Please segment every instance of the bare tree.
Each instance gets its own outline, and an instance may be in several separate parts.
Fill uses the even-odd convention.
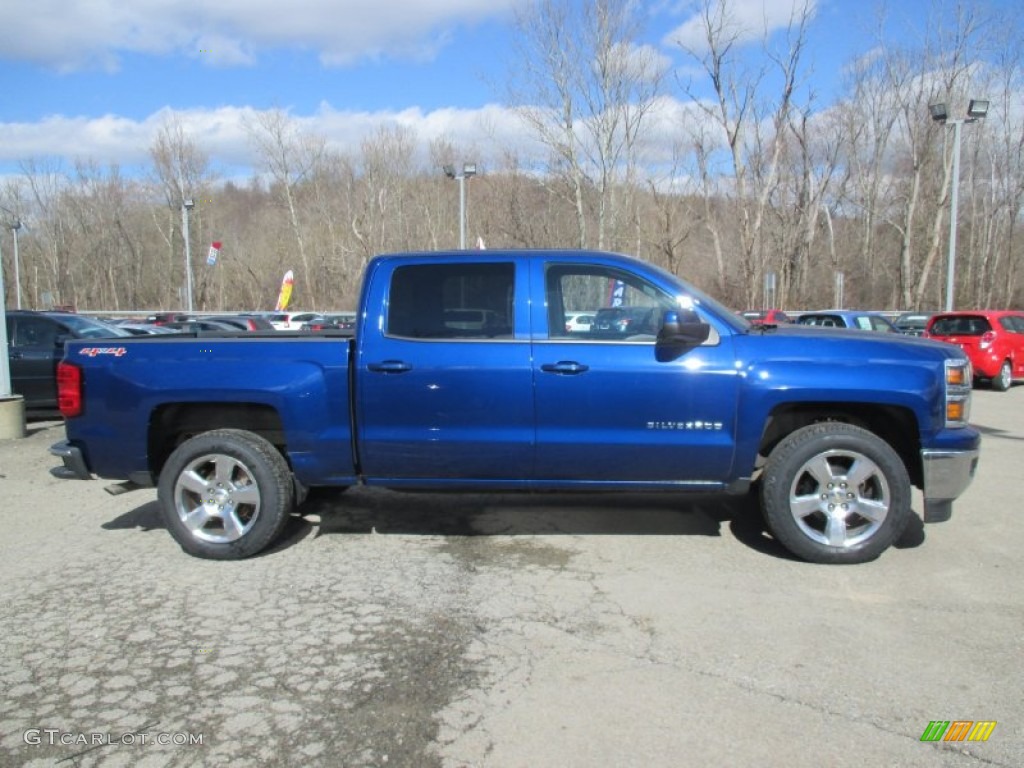
[[[160,213],[155,207],[152,211],[153,224],[167,247],[164,269],[164,286],[184,285],[184,276],[178,279],[180,263],[178,248],[184,248],[184,225],[180,226],[182,206],[187,199],[196,200],[207,190],[212,181],[209,169],[209,158],[185,128],[179,116],[172,114],[165,119],[151,145],[149,152],[156,184],[160,187],[166,208]],[[198,243],[199,226],[190,231],[190,239]],[[180,239],[175,236],[180,231]]]
[[[325,144],[323,138],[302,131],[295,120],[280,108],[256,113],[247,127],[250,138],[266,170],[270,173],[275,185],[273,189],[281,195],[287,214],[287,219],[296,243],[302,268],[302,274],[298,282],[305,285],[304,290],[311,291],[313,273],[303,233],[298,200],[299,186],[308,176],[317,163],[324,150]]]
[[[692,84],[685,85],[685,90],[715,127],[728,152],[733,190],[730,201],[740,219],[739,254],[745,305],[756,306],[767,257],[762,242],[763,227],[770,197],[778,181],[778,171],[801,69],[808,25],[813,13],[813,3],[806,1],[795,6],[785,31],[786,45],[781,53],[772,52],[767,39],[762,40],[762,56],[758,70],[745,72],[738,53],[747,32],[736,20],[733,0],[701,0],[697,9],[702,39],[695,45],[680,41],[681,48],[702,70],[712,90],[713,99],[705,102]],[[697,151],[705,158],[711,157],[717,146],[701,146]],[[770,73],[778,84],[769,98]],[[709,139],[709,133],[701,132],[701,139]],[[708,226],[715,226],[714,219],[709,217]]]
[[[631,179],[637,162],[638,140],[645,120],[656,100],[665,73],[661,63],[650,49],[637,45],[640,29],[639,5],[628,0],[542,0],[517,16],[517,49],[510,98],[518,113],[552,155],[547,170],[564,182],[575,213],[578,247],[589,246],[588,200],[592,192],[596,223],[596,246],[603,249],[615,222],[622,213],[616,195],[622,181]]]

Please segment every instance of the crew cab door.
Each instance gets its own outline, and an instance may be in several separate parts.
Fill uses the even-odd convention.
[[[8,348],[12,389],[15,393],[24,396],[26,407],[39,408],[53,408],[57,407],[56,374],[56,365],[64,353],[58,343],[59,326],[47,317],[30,315],[17,315],[7,318]]]
[[[655,337],[664,308],[680,308],[679,300],[647,278],[601,264],[547,262],[536,261],[530,280],[544,286],[545,306],[535,301],[533,319],[535,348],[534,367],[537,432],[535,477],[541,482],[626,483],[677,483],[712,486],[729,478],[735,445],[738,380],[730,335],[721,335],[713,326],[710,340],[664,362],[655,356]],[[563,313],[584,309],[597,310],[592,330],[577,332],[566,330]]]
[[[369,273],[364,306],[384,309],[379,316],[365,321],[357,340],[357,429],[362,472],[368,483],[394,484],[440,481],[526,481],[532,466],[533,434],[532,373],[526,304],[527,274],[514,259],[496,257],[493,261],[437,254],[418,259],[386,260]],[[518,317],[516,307],[520,302],[524,308]]]

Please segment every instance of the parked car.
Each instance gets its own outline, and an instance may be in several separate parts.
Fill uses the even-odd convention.
[[[316,316],[318,313],[310,312],[279,312],[270,315],[268,318],[275,330],[300,330],[303,323],[307,322]]]
[[[919,336],[923,335],[929,320],[936,314],[932,312],[906,312],[898,316],[894,323],[894,325],[899,332],[906,335]]]
[[[314,331],[329,330],[352,330],[355,326],[355,317],[354,313],[333,313],[329,314],[316,315],[301,326],[301,330],[310,330]]]
[[[194,319],[201,320],[210,320],[232,326],[235,330],[252,331],[266,331],[275,330],[270,320],[265,317],[254,315],[229,315],[220,314],[218,315],[208,315],[200,316]]]
[[[64,353],[64,342],[71,339],[131,337],[129,332],[111,324],[80,315],[63,312],[40,312],[24,310],[13,310],[6,313],[6,325],[12,392],[23,396],[26,410],[57,410],[56,368]]]
[[[214,332],[237,332],[245,330],[231,323],[211,318],[190,318],[188,319],[166,323],[161,326],[179,331],[191,333]]]
[[[66,439],[51,447],[58,477],[128,480],[120,489],[156,486],[162,524],[187,552],[210,559],[249,557],[276,544],[309,487],[348,486],[482,493],[492,491],[730,493],[757,497],[770,535],[799,558],[821,563],[870,562],[898,540],[920,511],[924,523],[947,521],[978,465],[981,434],[970,425],[970,362],[959,347],[890,334],[831,331],[795,326],[764,334],[668,271],[626,256],[592,251],[459,251],[378,255],[365,268],[356,338],[280,333],[251,345],[236,338],[180,338],[170,344],[130,338],[104,348],[93,342],[69,342],[59,370]],[[604,311],[610,321],[637,312],[654,315],[657,337],[609,336],[597,343],[564,336],[564,306],[587,306],[579,299],[617,288],[633,302]],[[516,336],[492,340],[476,329],[445,329],[445,315],[478,307],[509,323]]]
[[[754,325],[776,325],[782,323],[790,323],[794,321],[791,317],[781,310],[775,309],[769,309],[765,310],[744,310],[739,314]]]
[[[889,333],[898,333],[893,323],[880,313],[867,311],[843,310],[823,310],[800,314],[796,324],[822,327],[855,329]]]
[[[172,322],[177,322],[189,319],[190,315],[178,312],[162,312],[151,315],[146,318],[145,322],[159,325],[163,325]]]
[[[117,322],[116,326],[125,330],[134,335],[163,335],[176,333],[178,331],[165,325],[159,325],[151,323],[144,323],[136,322],[132,323],[126,322]]]
[[[972,365],[975,382],[981,379],[990,379],[993,390],[1007,391],[1014,380],[1024,380],[1024,312],[1017,311],[980,310],[939,313],[931,318],[924,334],[927,337],[958,345],[967,355]]]
[[[613,338],[621,338],[636,335],[652,335],[657,333],[657,306],[621,306],[619,307],[602,308],[597,311],[592,327],[592,332],[598,336],[609,336]]]
[[[497,312],[489,309],[469,308],[456,308],[443,311],[443,324],[446,330],[495,332],[505,325]]]
[[[582,333],[589,332],[592,328],[595,317],[595,312],[573,312],[565,315],[565,329],[566,333]]]

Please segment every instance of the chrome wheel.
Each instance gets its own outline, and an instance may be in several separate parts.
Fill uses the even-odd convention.
[[[242,538],[258,521],[261,503],[261,495],[252,471],[245,463],[234,457],[222,454],[207,454],[190,461],[179,474],[173,490],[174,507],[181,522],[194,538],[209,543],[228,543]]]
[[[839,449],[822,452],[806,461],[795,474],[789,491],[789,509],[794,521],[802,532],[812,541],[831,547],[850,548],[869,539],[881,528],[889,514],[892,501],[889,485],[884,472],[873,460],[856,451]]]

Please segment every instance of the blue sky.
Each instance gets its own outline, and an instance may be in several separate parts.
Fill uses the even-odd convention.
[[[184,124],[218,165],[244,176],[253,158],[241,126],[252,110],[282,108],[341,149],[355,149],[360,139],[381,123],[399,122],[415,129],[423,140],[441,136],[478,151],[487,151],[482,122],[505,124],[500,86],[511,67],[512,9],[517,0],[190,0],[3,0],[0,14],[0,174],[15,174],[21,161],[44,158],[70,166],[77,157],[132,168],[146,162],[147,147],[170,109],[184,115]],[[827,103],[839,87],[841,66],[870,49],[875,6],[850,0],[817,0],[808,38],[814,88]],[[643,4],[648,17],[645,41],[679,68],[685,61],[670,40],[685,34],[693,3],[658,0]],[[740,17],[774,28],[787,20],[795,0],[729,0]],[[894,35],[924,22],[934,4],[920,0],[894,0]]]

